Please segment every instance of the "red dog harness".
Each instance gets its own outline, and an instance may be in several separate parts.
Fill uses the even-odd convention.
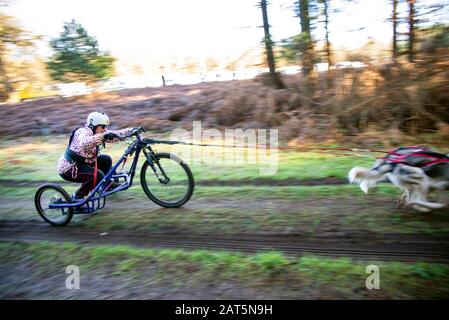
[[[395,165],[398,164],[405,164],[411,166],[422,168],[437,164],[444,163],[449,163],[449,158],[447,155],[435,152],[430,150],[429,148],[416,146],[406,147],[398,148],[389,152],[385,157],[381,158],[386,161]]]

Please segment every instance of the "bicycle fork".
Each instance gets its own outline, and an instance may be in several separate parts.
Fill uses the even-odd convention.
[[[159,161],[155,156],[154,152],[150,148],[150,152],[147,151],[147,148],[143,148],[143,152],[149,164],[159,181],[163,184],[167,184],[170,180],[161,166]],[[160,172],[158,170],[154,164],[155,162],[158,168],[159,168]]]

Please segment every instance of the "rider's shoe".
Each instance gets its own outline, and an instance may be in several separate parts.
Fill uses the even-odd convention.
[[[75,194],[74,193],[71,197],[72,204],[74,202],[78,202],[84,199],[84,197],[79,197]]]
[[[79,207],[76,207],[74,208],[75,212],[80,213],[89,213],[90,211],[88,207],[88,204],[87,203]]]
[[[88,205],[87,202],[85,204],[79,207],[76,207],[74,208],[75,212],[80,213],[88,213],[89,211]],[[79,202],[85,199],[83,198],[77,198],[76,195],[71,196],[72,202]]]

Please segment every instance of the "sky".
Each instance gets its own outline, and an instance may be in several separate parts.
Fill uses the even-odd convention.
[[[96,37],[102,50],[107,50],[120,59],[129,59],[139,61],[154,61],[154,63],[165,63],[189,57],[200,59],[211,57],[218,59],[238,56],[242,51],[259,47],[263,36],[261,9],[257,7],[258,0],[125,0],[10,0],[6,12],[14,17],[22,27],[36,34],[43,35],[46,40],[59,35],[64,22],[74,19],[85,27],[89,34]],[[331,0],[332,6],[342,9],[340,13],[336,13],[331,16],[330,39],[335,48],[356,48],[362,46],[370,37],[387,45],[391,40],[391,24],[384,19],[390,15],[391,7],[388,0],[355,0],[351,1]],[[268,9],[271,32],[274,42],[300,33],[300,22],[293,10],[295,0],[271,0]],[[39,54],[46,56],[50,54],[48,47],[40,46]],[[318,28],[316,32],[318,38],[323,37],[322,29]],[[429,0],[420,0],[427,2],[436,2]]]

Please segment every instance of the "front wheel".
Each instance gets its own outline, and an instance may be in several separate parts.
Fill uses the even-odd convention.
[[[46,221],[51,224],[55,226],[63,226],[69,223],[73,215],[73,207],[48,208],[50,204],[62,204],[60,205],[69,204],[71,201],[70,197],[68,194],[63,188],[55,184],[45,184],[40,187],[36,192],[35,197],[35,203],[36,209],[41,217]]]
[[[192,173],[187,164],[174,154],[166,153],[159,153],[155,155],[155,161],[153,163],[154,169],[149,165],[148,160],[142,165],[140,178],[142,187],[145,193],[152,201],[161,206],[169,208],[176,208],[181,206],[188,202],[193,193],[194,187],[194,181]]]

